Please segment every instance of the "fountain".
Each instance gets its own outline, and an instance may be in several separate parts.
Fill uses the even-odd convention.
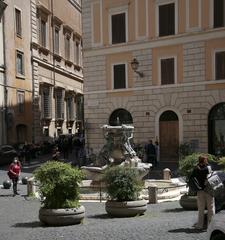
[[[135,168],[138,170],[141,179],[148,174],[149,170],[152,165],[149,163],[143,163],[131,146],[131,142],[133,138],[134,127],[129,125],[122,124],[117,126],[103,125],[102,127],[105,140],[106,138],[106,143],[101,150],[98,155],[95,165],[89,166],[84,166],[80,169],[86,174],[87,178],[94,182],[98,182],[102,181],[103,175],[105,171],[108,167],[118,165]]]

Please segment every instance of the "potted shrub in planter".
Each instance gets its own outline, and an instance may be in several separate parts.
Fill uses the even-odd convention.
[[[179,170],[180,175],[184,176],[187,183],[188,185],[188,179],[189,179],[194,168],[198,163],[198,159],[200,155],[206,155],[208,158],[209,165],[216,162],[216,158],[214,155],[203,153],[193,153],[193,154],[186,156],[182,159],[179,162],[179,167],[178,172]],[[197,201],[196,192],[193,192],[189,189],[188,193],[187,193],[182,196],[181,195],[180,204],[184,209],[189,210],[197,210]]]
[[[143,186],[143,182],[140,180],[138,172],[136,169],[128,167],[117,166],[108,169],[105,174],[104,179],[106,186],[106,191],[108,195],[109,199],[105,205],[106,212],[111,216],[118,217],[129,217],[138,215],[142,215],[147,209],[147,201],[138,198],[141,190]]]
[[[49,161],[42,165],[42,166],[35,170],[34,175],[36,179],[39,183],[39,191],[42,201],[43,206],[39,209],[39,218],[42,223],[49,225],[68,225],[80,223],[83,219],[85,214],[85,208],[79,204],[79,184],[82,180],[83,174],[79,169],[75,168],[68,164],[60,162],[54,161]]]

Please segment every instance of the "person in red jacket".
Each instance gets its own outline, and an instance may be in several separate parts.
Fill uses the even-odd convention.
[[[17,157],[16,156],[11,164],[10,163],[9,170],[9,175],[13,183],[13,191],[14,195],[18,195],[19,193],[17,191],[17,185],[19,178],[19,177],[21,170],[21,165]]]

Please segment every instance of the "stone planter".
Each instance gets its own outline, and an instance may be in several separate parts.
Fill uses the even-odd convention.
[[[197,196],[192,196],[187,194],[183,194],[185,195],[182,195],[179,202],[182,207],[186,210],[195,210],[199,209],[197,207]]]
[[[125,201],[121,202],[113,201],[107,201],[105,205],[105,209],[107,213],[111,216],[116,217],[131,217],[139,215],[143,215],[144,213],[147,209],[147,201],[145,200],[138,200],[136,201]]]
[[[39,218],[41,222],[47,225],[54,226],[61,226],[77,224],[81,223],[81,222],[84,218],[85,214],[85,210],[84,206],[81,206],[77,208],[57,209],[50,209],[40,208],[39,213]]]

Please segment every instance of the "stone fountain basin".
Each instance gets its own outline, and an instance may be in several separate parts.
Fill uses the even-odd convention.
[[[84,173],[86,177],[86,179],[88,179],[96,182],[104,180],[103,179],[105,171],[109,166],[100,167],[88,166],[83,166],[81,169]],[[138,170],[140,179],[141,179],[148,174],[149,170],[152,165],[149,163],[141,163],[141,162],[136,165],[138,166],[131,167]]]

